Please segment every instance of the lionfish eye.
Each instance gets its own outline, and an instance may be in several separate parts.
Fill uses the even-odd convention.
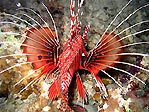
[[[40,56],[39,54],[38,59],[41,60],[42,58],[41,54]]]

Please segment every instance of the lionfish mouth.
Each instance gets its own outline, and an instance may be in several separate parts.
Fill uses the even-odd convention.
[[[86,32],[90,31],[84,40],[86,41],[85,47],[87,50],[87,55],[82,54],[81,61],[74,64],[79,65],[83,63],[81,67],[86,70],[92,73],[82,71],[78,73],[82,76],[76,77],[77,82],[79,86],[76,87],[74,83],[75,77],[72,78],[72,81],[67,92],[60,96],[56,95],[62,92],[55,89],[60,88],[59,82],[56,79],[58,79],[60,72],[58,68],[59,56],[64,50],[65,43],[70,39],[67,38],[71,35],[70,31],[72,22],[71,11],[78,12],[66,1],[56,1],[56,0],[48,2],[45,0],[45,2],[37,1],[30,1],[31,3],[24,1],[15,5],[11,2],[5,1],[2,2],[2,8],[0,14],[0,97],[5,100],[0,103],[6,106],[0,107],[4,111],[11,111],[9,107],[13,103],[9,101],[12,100],[15,102],[13,111],[22,111],[26,110],[35,111],[51,111],[66,110],[73,111],[72,108],[76,111],[90,111],[94,112],[101,111],[110,112],[117,110],[121,112],[125,110],[138,111],[147,110],[149,98],[148,99],[149,69],[149,11],[149,3],[145,0],[139,0],[120,1],[110,0],[112,1],[105,0],[103,4],[99,1],[89,1],[78,0],[75,4],[79,11],[78,15],[79,19],[78,20],[82,22],[78,28],[85,28],[86,23],[90,22],[90,28]],[[48,95],[48,90],[55,79],[56,81],[57,88],[52,88],[52,95],[49,97],[55,97],[50,101]],[[83,88],[84,85],[86,92],[78,90],[79,94],[86,94],[84,98],[78,99],[78,93],[73,92],[79,88]],[[106,100],[102,99],[105,94],[109,94]],[[17,105],[17,104],[23,105],[21,110]],[[82,30],[78,29],[76,29],[82,35]],[[77,7],[80,3],[83,7]],[[93,73],[97,74],[94,77]],[[75,2],[71,0],[72,4]],[[80,78],[82,79],[83,83],[81,82]],[[68,102],[68,95],[70,99]]]

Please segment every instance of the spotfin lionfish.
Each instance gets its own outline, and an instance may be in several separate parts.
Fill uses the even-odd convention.
[[[139,42],[135,42],[127,44],[124,43],[125,39],[128,39],[128,37],[133,36],[135,38],[139,37],[139,34],[144,33],[149,31],[149,28],[143,29],[134,33],[121,37],[120,35],[128,30],[143,24],[148,24],[149,20],[143,20],[132,25],[128,27],[117,33],[115,33],[118,28],[125,22],[129,19],[139,11],[148,8],[149,4],[146,4],[138,8],[131,13],[125,18],[110,32],[107,32],[113,24],[123,11],[130,5],[133,0],[128,1],[128,2],[117,14],[107,28],[103,33],[101,37],[96,44],[91,50],[87,50],[88,44],[88,38],[93,38],[88,36],[89,31],[92,27],[89,22],[85,27],[82,33],[82,26],[80,18],[82,15],[81,10],[84,0],[79,0],[76,4],[75,0],[70,0],[70,30],[68,36],[68,40],[63,45],[60,41],[60,37],[59,37],[56,25],[52,15],[45,4],[42,4],[45,9],[50,17],[53,24],[54,28],[50,27],[47,22],[43,19],[41,15],[31,9],[22,7],[17,10],[26,10],[30,11],[38,17],[46,26],[42,26],[37,20],[26,14],[21,14],[36,24],[36,26],[18,16],[15,14],[1,13],[1,16],[8,17],[13,20],[14,18],[18,21],[22,22],[30,26],[29,28],[13,21],[0,21],[1,25],[10,24],[22,29],[23,27],[25,30],[25,32],[16,33],[11,31],[7,32],[8,31],[1,32],[1,34],[22,36],[25,40],[20,44],[23,49],[23,53],[19,54],[19,53],[0,55],[0,60],[4,59],[8,62],[8,57],[21,56],[26,56],[28,61],[15,64],[7,68],[1,66],[0,76],[2,76],[5,72],[15,68],[24,64],[31,63],[33,67],[34,71],[41,71],[33,80],[22,89],[19,93],[23,92],[26,89],[33,84],[39,81],[42,76],[50,77],[54,76],[54,81],[50,86],[47,93],[50,100],[53,100],[59,97],[61,97],[67,101],[68,101],[68,95],[70,83],[72,82],[72,79],[75,79],[78,93],[82,100],[87,102],[87,93],[82,82],[81,75],[77,70],[84,70],[90,72],[98,87],[103,98],[107,98],[108,94],[105,86],[99,75],[100,71],[101,72],[111,78],[115,83],[122,88],[122,84],[121,84],[105,70],[110,69],[120,72],[129,76],[130,78],[133,77],[144,84],[146,83],[140,79],[133,73],[115,65],[118,64],[122,66],[130,66],[143,71],[149,73],[148,69],[140,65],[134,64],[126,61],[122,61],[123,57],[129,56],[129,57],[133,56],[148,57],[149,55],[144,53],[134,52],[129,52],[125,51],[125,47],[126,48],[137,46],[136,48],[143,45],[147,45],[148,47],[149,42],[141,40]],[[1,47],[7,44],[14,44],[18,45],[18,42],[10,42],[2,40],[0,43]],[[26,76],[20,80],[15,86],[17,85],[27,78]],[[77,9],[75,6],[77,3]]]

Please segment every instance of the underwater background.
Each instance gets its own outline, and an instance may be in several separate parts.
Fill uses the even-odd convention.
[[[141,112],[149,112],[149,72],[137,70],[130,66],[125,66],[122,68],[131,73],[139,78],[146,83],[146,85],[142,84],[134,78],[131,78],[124,74],[117,71],[107,71],[124,86],[126,91],[124,91],[111,79],[102,74],[100,76],[107,88],[109,96],[107,100],[102,99],[100,92],[95,83],[95,82],[89,73],[83,72],[81,76],[83,80],[84,85],[88,94],[88,100],[83,109],[83,104],[79,101],[77,91],[76,89],[73,90],[74,94],[71,95],[73,104],[72,108],[77,112]],[[25,64],[9,70],[3,73],[0,73],[0,112],[58,112],[60,107],[59,106],[60,100],[58,99],[51,104],[46,93],[50,84],[51,84],[52,80],[44,80],[44,78],[38,83],[34,84],[28,88],[19,95],[18,96],[18,92],[28,84],[32,80],[35,75],[40,73],[40,70],[34,74],[15,86],[14,85],[22,79],[22,78],[34,70],[31,64]],[[53,25],[51,20],[42,4],[42,2],[47,6],[55,21],[59,36],[62,43],[67,41],[68,36],[70,28],[70,19],[69,0],[4,0],[0,2],[0,13],[1,11],[0,21],[8,21],[10,20],[27,28],[30,28],[25,22],[16,20],[12,17],[8,17],[2,14],[3,12],[8,13],[15,15],[16,14],[23,19],[28,21],[30,24],[35,25],[35,22],[19,13],[27,13],[31,18],[36,18],[38,22],[42,25],[42,21],[34,14],[27,10],[16,10],[17,8],[24,7],[30,8],[37,12],[37,13],[41,14],[42,18],[47,21],[50,27],[53,28]],[[84,3],[81,9],[82,14],[80,18],[83,29],[88,23],[92,24],[87,37],[88,50],[92,49],[100,39],[102,34],[116,15],[123,7],[129,0],[84,0]],[[131,17],[118,28],[114,33],[117,33],[130,26],[140,21],[149,20],[149,6],[140,10]],[[109,32],[117,26],[120,22],[135,10],[144,5],[149,3],[149,0],[133,0],[128,6],[115,21],[108,31]],[[26,61],[26,56],[13,56],[15,57],[0,58],[0,71],[12,66],[17,63]],[[21,44],[14,45],[10,44],[4,45],[0,43],[0,56],[8,55],[13,53],[18,54],[22,53]],[[123,60],[128,60],[132,63],[143,67],[149,70],[149,57],[137,57],[129,56]],[[124,44],[144,41],[149,42],[149,31],[137,35],[133,35],[124,40]],[[24,38],[20,36],[10,35],[0,33],[0,40],[1,42],[5,41],[22,43],[24,40]],[[16,25],[4,24],[0,23],[0,32],[8,31],[9,32],[24,32],[24,29],[14,26]],[[149,43],[144,45],[136,46],[126,49],[126,51],[133,52],[137,52],[147,54],[149,54]],[[149,23],[145,23],[133,28],[128,30],[121,35],[122,36],[128,35],[149,28]],[[129,88],[132,83],[133,87]]]

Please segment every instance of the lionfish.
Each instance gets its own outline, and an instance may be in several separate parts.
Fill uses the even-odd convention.
[[[42,3],[43,7],[46,9],[47,13],[51,19],[54,27],[49,26],[48,24],[40,14],[32,9],[23,7],[17,9],[23,11],[21,10],[29,11],[36,15],[40,20],[39,21],[33,18],[29,15],[24,13],[15,14],[1,13],[1,17],[6,17],[10,18],[5,21],[0,21],[1,25],[10,24],[16,27],[16,28],[25,29],[25,32],[15,33],[17,32],[5,31],[1,32],[1,34],[9,35],[13,35],[20,36],[24,39],[23,42],[18,43],[18,42],[3,41],[2,38],[0,43],[1,47],[8,44],[9,45],[13,44],[20,45],[21,48],[23,48],[23,53],[18,53],[12,52],[15,54],[5,54],[3,49],[0,58],[2,64],[4,58],[7,63],[11,63],[11,57],[17,57],[26,56],[27,58],[26,62],[17,61],[15,65],[11,65],[11,66],[7,68],[1,65],[1,69],[0,74],[1,76],[6,72],[19,66],[31,63],[33,67],[34,71],[40,71],[40,73],[28,84],[18,93],[22,92],[30,86],[40,80],[42,76],[50,77],[54,76],[54,82],[49,86],[48,93],[49,99],[53,100],[58,97],[61,97],[68,100],[68,96],[69,88],[70,84],[75,77],[78,93],[82,100],[87,100],[87,93],[83,85],[80,74],[77,70],[82,70],[89,71],[95,80],[103,98],[107,98],[108,94],[105,86],[102,80],[99,75],[101,72],[109,77],[122,88],[122,84],[113,77],[107,70],[111,69],[121,73],[126,74],[129,78],[133,77],[137,80],[144,84],[146,83],[138,78],[135,74],[135,70],[141,70],[145,72],[149,73],[149,70],[140,64],[135,64],[131,62],[123,61],[123,57],[131,57],[136,56],[141,57],[140,60],[144,57],[148,57],[149,55],[144,53],[135,52],[131,52],[128,50],[124,50],[130,47],[136,47],[136,49],[140,49],[139,47],[144,45],[147,46],[149,42],[145,40],[138,39],[139,42],[135,42],[124,44],[127,39],[132,36],[135,38],[139,38],[143,32],[145,36],[149,30],[149,28],[143,29],[134,33],[130,33],[124,36],[119,36],[121,35],[129,30],[139,26],[148,24],[149,20],[143,20],[139,22],[133,24],[119,32],[115,33],[120,26],[127,21],[134,15],[140,11],[143,10],[149,6],[149,4],[146,4],[140,7],[133,11],[125,18],[110,32],[107,32],[113,24],[126,8],[130,5],[133,0],[128,1],[128,2],[117,14],[112,21],[105,30],[96,44],[91,50],[85,50],[88,49],[88,38],[92,39],[92,36],[90,37],[87,35],[92,27],[89,22],[85,27],[83,34],[81,29],[83,27],[81,23],[80,16],[82,16],[81,10],[84,0],[78,0],[77,4],[77,8],[74,8],[76,4],[74,0],[70,0],[70,29],[68,36],[68,40],[63,45],[60,41],[61,38],[58,33],[56,24],[52,15],[48,9],[48,6]],[[128,66],[132,67],[134,71],[129,70],[124,70],[123,67],[116,66],[117,63],[121,66]],[[15,86],[20,83],[28,77],[35,73],[30,73],[32,74],[27,75],[15,84]],[[27,19],[32,21],[34,24],[20,17],[21,14]],[[40,22],[45,23],[44,27]],[[21,22],[25,24],[18,24]],[[29,28],[25,27],[26,24]]]

